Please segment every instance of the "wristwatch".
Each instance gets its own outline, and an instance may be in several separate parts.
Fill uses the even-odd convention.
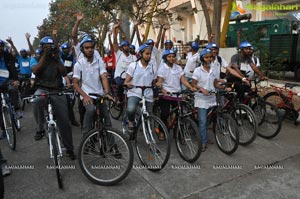
[[[246,77],[243,77],[242,80],[243,81],[247,80]]]

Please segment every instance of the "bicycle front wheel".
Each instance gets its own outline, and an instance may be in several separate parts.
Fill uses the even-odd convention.
[[[135,136],[135,145],[139,159],[146,168],[151,171],[158,171],[165,167],[168,161],[170,154],[170,143],[167,129],[163,122],[158,117],[153,115],[150,115],[146,117],[145,116],[144,125],[140,122],[137,128]]]
[[[118,130],[111,128],[106,128],[102,130],[96,129],[91,131],[86,135],[85,135],[80,144],[79,151],[79,163],[81,170],[86,177],[95,184],[107,186],[113,185],[119,182],[125,178],[129,173],[132,167],[133,163],[133,152],[131,144],[124,138]]]
[[[269,139],[270,139],[278,135],[281,129],[282,124],[282,120],[281,119],[280,114],[276,106],[268,102],[261,101],[255,104],[254,104],[252,108],[257,117],[258,121],[258,135],[264,138]]]
[[[182,159],[190,163],[192,163],[196,161],[199,157],[200,156],[202,147],[201,138],[199,134],[199,129],[195,122],[189,118],[183,118],[182,120],[178,121],[178,122],[175,134],[175,139],[176,147]]]
[[[12,120],[11,116],[7,107],[3,107],[2,110],[3,119],[4,123],[5,131],[7,137],[7,141],[9,146],[12,150],[15,150],[16,146],[16,130],[14,125],[13,124],[14,121]]]
[[[281,98],[277,92],[269,92],[271,93],[267,93],[264,97],[263,95],[263,100],[272,104],[276,106],[277,107],[281,118],[284,119],[288,116],[289,109],[286,107],[285,103],[282,98]]]
[[[257,134],[257,120],[255,114],[250,107],[247,106],[243,104],[237,104],[235,109],[231,112],[231,115],[236,122],[239,134],[239,144],[243,145],[244,146],[251,144],[255,139]]]
[[[123,112],[123,106],[122,104],[118,104],[117,101],[117,97],[115,96],[112,97],[115,99],[115,102],[114,102],[110,100],[108,103],[109,112],[112,118],[116,120],[118,120],[122,114]]]
[[[239,134],[237,130],[236,122],[234,120],[229,114],[223,113],[222,114],[218,114],[216,119],[213,125],[213,130],[218,148],[223,152],[228,155],[232,154],[233,153],[237,150],[239,143]]]
[[[52,128],[51,130],[52,132],[51,131],[51,136],[52,152],[53,158],[56,174],[58,185],[58,186],[61,190],[63,187],[62,177],[60,171],[60,161],[59,157],[60,159],[58,152],[58,140],[56,138],[56,132],[55,128]]]

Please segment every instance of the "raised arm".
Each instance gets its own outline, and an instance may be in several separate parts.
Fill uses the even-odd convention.
[[[19,54],[19,53],[16,47],[15,47],[11,37],[7,37],[9,38],[5,40],[11,45],[11,47],[15,52],[15,56],[18,56]]]
[[[113,49],[115,53],[119,50],[119,48],[117,40],[117,28],[120,27],[120,23],[119,22],[113,26]]]
[[[84,17],[83,13],[79,12],[78,11],[77,16],[76,22],[72,30],[72,35],[73,45],[76,46],[78,42],[78,28],[80,24],[80,23]]]
[[[161,37],[161,44],[160,48],[163,49],[164,47],[164,41],[166,30],[170,28],[169,24],[165,24],[163,27],[163,29]]]
[[[142,40],[141,40],[139,31],[138,26],[138,22],[139,21],[135,20],[134,20],[133,24],[134,22],[134,27],[136,32],[137,38],[139,45],[143,44],[142,43]]]
[[[30,52],[31,55],[33,56],[35,53],[32,45],[30,41],[30,37],[31,37],[30,33],[26,33],[25,35],[28,45]]]
[[[163,25],[160,25],[159,31],[154,45],[157,49],[158,48],[161,38],[163,29]]]
[[[108,49],[113,50],[114,49],[112,40],[111,39],[112,31],[109,31],[108,34],[109,47],[111,47]]]

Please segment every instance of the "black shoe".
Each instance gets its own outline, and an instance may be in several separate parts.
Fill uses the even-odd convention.
[[[68,156],[70,159],[71,160],[75,160],[76,158],[76,157],[73,151],[68,151],[66,152]]]
[[[37,142],[38,141],[42,139],[45,135],[45,131],[39,131],[35,133],[37,134],[34,136],[34,138]]]
[[[121,159],[122,157],[122,155],[119,151],[117,146],[116,145],[114,146],[110,149],[110,152],[112,152],[114,157],[117,159]]]
[[[81,125],[75,120],[73,121],[71,121],[71,125],[74,126],[79,127]]]
[[[135,127],[128,127],[128,132],[129,140],[134,140]]]

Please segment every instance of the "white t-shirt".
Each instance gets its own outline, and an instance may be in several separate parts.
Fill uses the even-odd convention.
[[[140,61],[138,61],[130,64],[126,73],[132,77],[131,84],[137,86],[151,86],[154,79],[156,79],[156,73],[154,65],[150,62],[146,68],[145,69],[142,65]],[[141,98],[142,94],[142,92],[141,88],[133,88],[128,90],[127,96],[129,97],[134,96]],[[151,88],[144,90],[144,96],[145,94],[146,101],[153,102],[153,92]]]
[[[247,73],[249,77],[254,78],[255,77],[255,73],[249,64],[248,64],[246,69],[246,73]],[[259,58],[255,57],[252,57],[252,60],[254,64],[258,67],[260,67],[260,63]]]
[[[201,63],[199,53],[195,53],[193,56],[191,51],[187,55],[187,61],[185,66],[184,69],[185,76],[191,78],[194,70],[195,70],[196,66],[197,66]]]
[[[197,80],[197,86],[200,87],[201,87],[209,91],[215,91],[214,82],[214,81],[216,78],[215,73],[213,68],[210,68],[209,72],[205,71],[202,65],[200,67],[196,68],[193,74],[192,79]],[[196,92],[195,95],[194,106],[199,108],[203,108],[207,109],[211,107],[216,105],[216,99],[215,95],[212,95],[206,96],[199,92]]]
[[[93,93],[97,93],[101,95],[104,95],[103,87],[101,81],[100,76],[105,73],[107,72],[104,64],[102,60],[102,62],[96,59],[94,59],[92,63],[88,62],[86,58],[82,57],[74,66],[74,71],[73,78],[79,79],[80,80],[81,78],[82,84],[81,88],[86,94]],[[93,95],[92,98],[94,98]]]
[[[129,64],[136,61],[136,56],[129,54],[129,56],[127,56],[120,50],[118,50],[115,55],[116,55],[116,68],[114,76],[116,77],[126,78],[126,76],[125,72],[127,71]],[[122,77],[121,76],[122,74]]]
[[[163,63],[159,68],[157,74],[158,77],[162,77],[163,79],[162,88],[166,90],[168,92],[180,92],[181,90],[180,82],[181,76],[185,75],[184,74],[182,67],[174,63],[172,67],[169,67],[167,64]]]
[[[157,63],[161,63],[158,65],[160,67],[164,62],[163,58],[162,60],[163,52],[165,51],[165,47],[164,49],[160,49],[159,53],[158,51],[159,55],[159,58]],[[182,60],[181,59],[178,52],[176,54],[176,60],[178,61]]]
[[[220,79],[220,75],[221,67],[225,68],[228,66],[228,62],[222,57],[221,56],[222,62],[221,61],[222,66],[220,66],[220,64],[217,57],[215,57],[215,59],[213,63],[212,62],[211,66],[215,73],[215,77],[218,79]]]

